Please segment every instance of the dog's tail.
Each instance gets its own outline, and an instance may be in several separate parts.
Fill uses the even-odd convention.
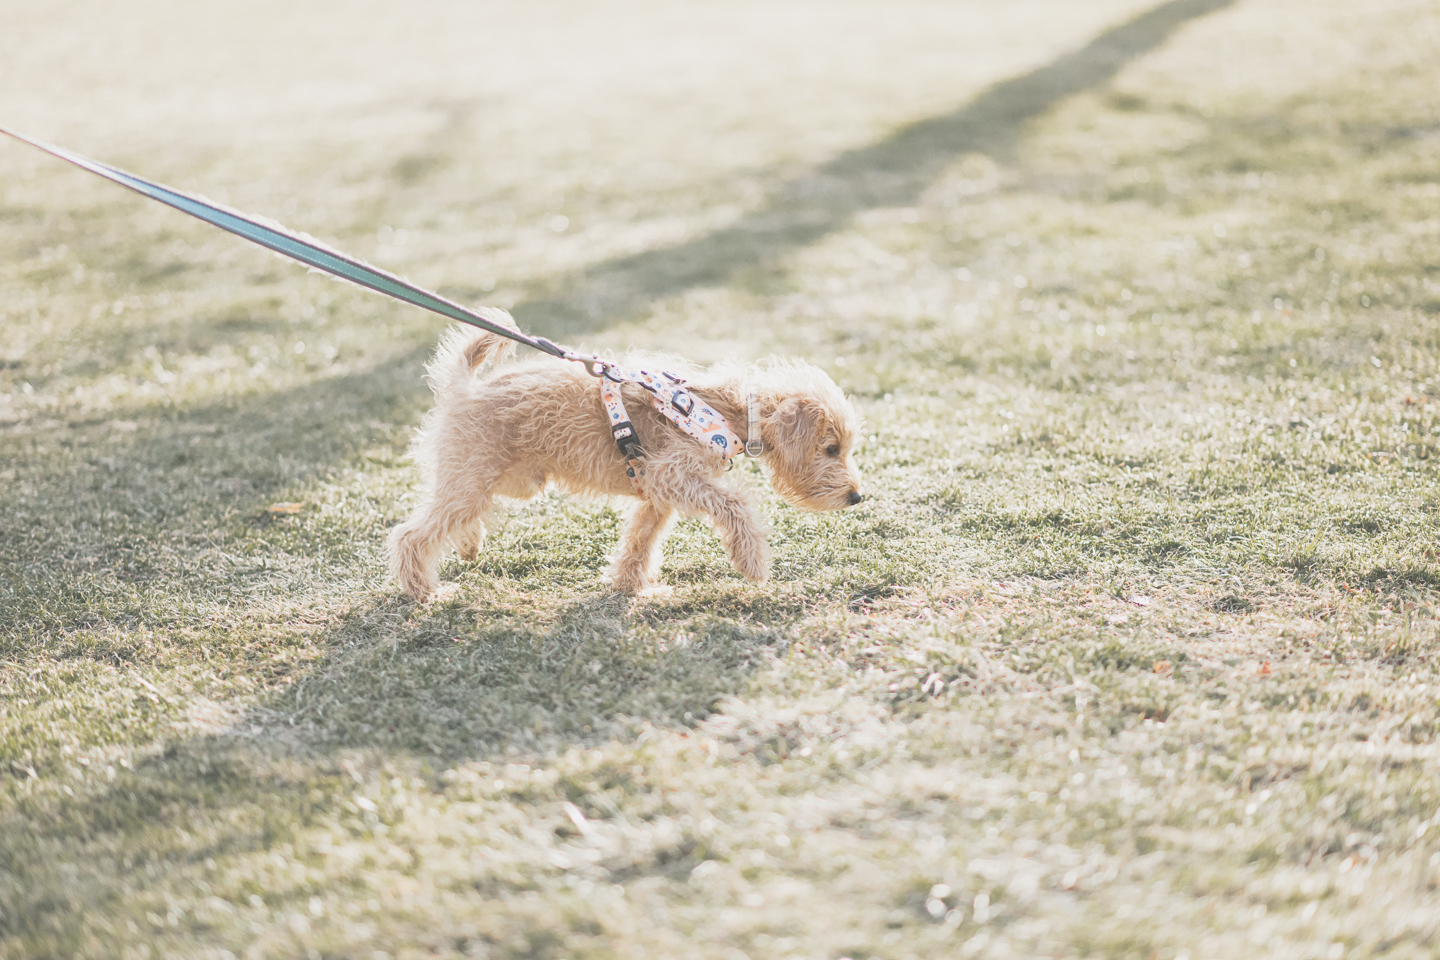
[[[456,325],[448,330],[441,338],[434,357],[427,366],[427,381],[438,398],[449,396],[469,382],[475,370],[488,363],[495,364],[514,354],[515,342],[499,335],[486,332],[476,333],[475,328]],[[504,310],[486,307],[477,311],[486,319],[498,325],[520,332],[510,315]]]

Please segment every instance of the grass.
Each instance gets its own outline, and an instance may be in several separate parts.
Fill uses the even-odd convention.
[[[1440,866],[1438,452],[1440,441],[1440,17],[1425,3],[1026,3],[972,7],[907,0],[903,13],[859,3],[477,7],[180,6],[155,3],[13,10],[0,50],[7,124],[297,227],[463,300],[509,306],[529,329],[583,346],[667,348],[699,360],[802,354],[829,369],[864,413],[867,503],[838,516],[793,512],[747,471],[774,529],[776,579],[759,589],[737,578],[703,523],[681,523],[666,559],[673,596],[634,603],[606,594],[602,571],[621,519],[612,505],[549,495],[509,511],[476,563],[449,562],[456,600],[417,608],[384,583],[382,544],[417,482],[403,449],[427,402],[419,370],[440,328],[434,318],[327,280],[11,143],[0,154],[0,957],[927,958],[931,957],[1435,957]]]

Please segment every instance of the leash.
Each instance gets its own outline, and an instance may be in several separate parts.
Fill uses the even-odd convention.
[[[88,158],[1,127],[1,133],[220,228],[327,273],[454,320],[518,342],[555,357],[585,362],[596,359],[577,354],[542,337],[532,337],[494,323],[477,313],[395,275],[369,265],[286,228],[275,221],[254,217]]]
[[[498,324],[450,300],[293,231],[272,220],[255,217],[110,166],[0,126],[1,133],[157,201],[314,268],[391,297],[534,348],[556,358],[581,363],[591,375],[600,379],[602,399],[612,422],[612,434],[627,463],[629,475],[639,493],[644,472],[638,439],[620,398],[619,384],[633,382],[651,393],[654,407],[709,450],[719,453],[727,463],[742,452],[754,458],[764,453],[758,426],[758,399],[752,390],[748,399],[749,439],[743,444],[719,413],[683,389],[684,380],[669,374],[626,370],[595,355],[580,354],[543,337],[533,337]]]

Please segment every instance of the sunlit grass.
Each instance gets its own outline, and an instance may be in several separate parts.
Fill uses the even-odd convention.
[[[1440,20],[1427,4],[1034,3],[996,7],[862,4],[485,8],[262,7],[254,15],[160,4],[63,14],[26,7],[0,37],[0,88],[26,131],[296,226],[468,302],[508,305],[533,329],[585,346],[650,346],[702,360],[796,353],[825,366],[862,410],[867,503],[837,516],[784,508],[752,467],[731,478],[756,490],[773,530],[775,581],[758,589],[737,577],[704,523],[682,521],[666,551],[671,595],[634,604],[605,593],[603,570],[622,518],[615,505],[547,495],[503,513],[476,562],[446,561],[457,598],[417,608],[383,581],[383,537],[415,495],[405,445],[428,400],[419,376],[438,321],[316,275],[10,143],[0,155],[0,957],[981,957],[1430,957],[1437,932],[1437,548],[1440,331]],[[208,56],[175,37],[221,37]]]

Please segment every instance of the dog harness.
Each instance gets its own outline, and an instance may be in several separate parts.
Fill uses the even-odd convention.
[[[748,397],[749,440],[742,442],[721,414],[685,389],[685,380],[668,372],[632,371],[592,358],[584,358],[593,373],[599,370],[601,400],[609,418],[613,437],[626,463],[627,474],[638,496],[645,497],[643,484],[645,473],[642,450],[632,422],[623,403],[621,387],[625,383],[634,383],[647,391],[656,410],[728,465],[742,453],[757,458],[764,452],[758,424],[758,398],[752,390]]]

